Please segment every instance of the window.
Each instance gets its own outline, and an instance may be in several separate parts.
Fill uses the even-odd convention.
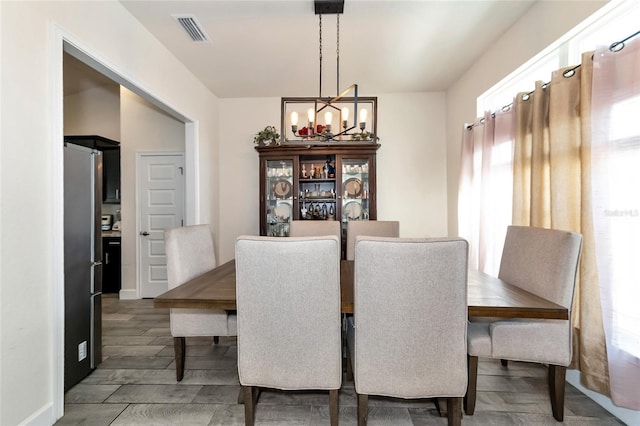
[[[610,44],[620,40],[637,31],[640,13],[640,3],[635,0],[628,0],[618,1],[612,0],[596,14],[568,33],[478,97],[477,102],[477,116],[482,117],[485,111],[495,111],[512,103],[513,96],[519,92],[534,90],[535,81],[541,80],[547,83],[551,77],[551,72],[561,67],[580,64],[582,52],[594,50],[597,46]]]
[[[640,180],[640,124],[637,119],[637,113],[640,109],[640,95],[617,102],[610,110],[609,133],[612,149],[609,154],[608,171],[610,184],[607,191],[610,208],[604,211],[605,215],[612,218],[608,230],[611,255],[608,260],[613,290],[611,294],[612,304],[615,308],[612,312],[612,341],[614,345],[640,359],[640,334],[637,326],[640,322],[640,312],[637,307],[637,302],[640,298],[640,270],[637,265],[637,248],[640,214],[637,203],[637,184]]]

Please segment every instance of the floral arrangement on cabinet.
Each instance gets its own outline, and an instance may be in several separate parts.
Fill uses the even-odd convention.
[[[274,126],[266,126],[265,128],[254,135],[253,142],[254,144],[259,145],[269,146],[271,144],[280,145],[280,134]]]

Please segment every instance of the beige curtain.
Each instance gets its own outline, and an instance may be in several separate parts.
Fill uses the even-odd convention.
[[[584,239],[581,264],[574,302],[574,355],[571,367],[580,370],[583,384],[589,388],[606,395],[610,395],[605,342],[595,258],[590,183],[590,115],[591,85],[593,65],[591,52],[584,54],[581,66],[561,69],[554,72],[550,84],[544,85],[539,81],[531,94],[518,94],[514,105],[515,123],[513,200],[513,224],[518,225],[533,226],[567,230],[581,233]]]

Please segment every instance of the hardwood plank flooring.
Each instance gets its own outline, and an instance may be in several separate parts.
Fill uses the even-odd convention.
[[[122,300],[107,294],[103,299],[103,362],[95,371],[65,394],[65,415],[55,425],[244,425],[244,406],[236,404],[239,388],[236,359],[236,338],[223,337],[215,346],[212,338],[187,338],[187,354],[184,380],[176,383],[173,341],[170,335],[168,309],[154,309],[152,300]],[[546,383],[546,367],[534,364],[510,362],[508,368],[503,368],[498,361],[479,359],[478,396],[475,415],[463,417],[463,424],[499,426],[504,425],[552,425],[559,424],[552,418]],[[261,395],[256,411],[256,425],[329,425],[329,392],[288,392],[265,390]],[[372,396],[369,400],[369,425],[374,426],[411,426],[446,425],[447,417],[438,417],[435,406],[431,400],[402,400]],[[565,425],[623,425],[616,418],[567,383],[565,402]],[[339,396],[341,425],[356,425],[356,396],[353,382],[344,381]]]

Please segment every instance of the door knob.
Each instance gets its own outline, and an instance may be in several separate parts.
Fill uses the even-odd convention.
[[[150,235],[147,231],[143,231],[141,232],[140,233],[141,236],[146,236]]]

